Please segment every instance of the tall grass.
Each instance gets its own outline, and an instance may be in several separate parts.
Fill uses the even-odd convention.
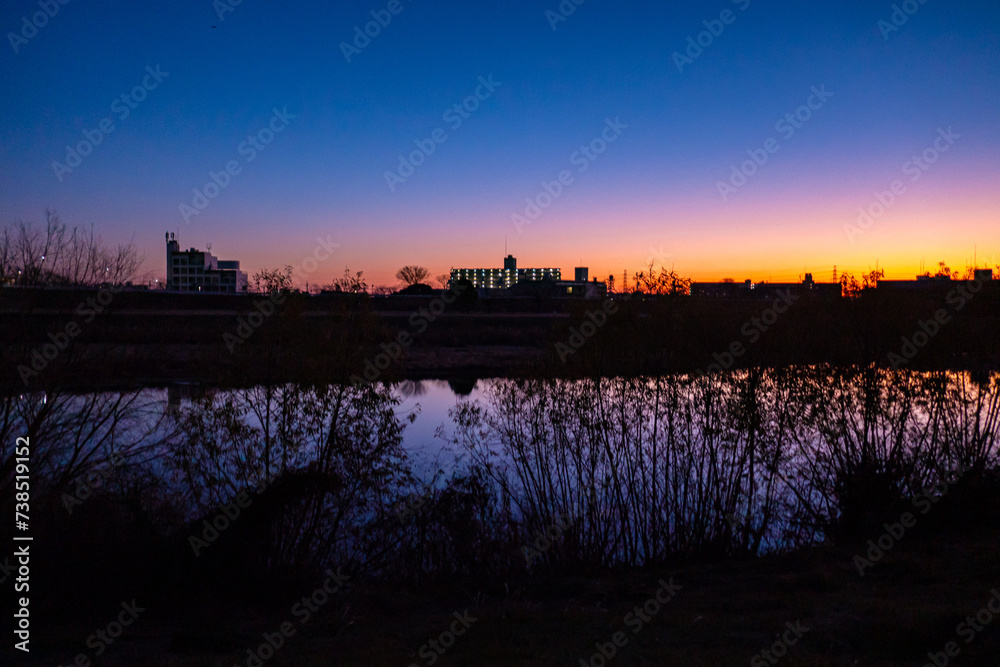
[[[600,568],[643,565],[696,556],[746,555],[805,546],[825,539],[856,536],[872,529],[893,507],[957,470],[996,470],[1000,400],[997,377],[977,382],[966,373],[915,373],[874,368],[803,367],[786,369],[756,369],[703,377],[679,376],[568,381],[502,380],[493,383],[484,404],[461,404],[456,410],[457,438],[477,468],[490,476],[526,536],[545,529],[567,515],[573,518],[573,526],[545,556],[550,565]]]
[[[195,569],[215,558],[221,568],[243,563],[248,576],[262,577],[341,566],[375,578],[414,581],[471,576],[516,574],[540,568],[595,571],[646,566],[695,558],[746,557],[834,540],[867,539],[908,500],[961,470],[962,487],[951,492],[968,518],[997,511],[1000,461],[1000,376],[821,366],[747,370],[715,375],[559,380],[492,380],[482,401],[460,401],[452,413],[454,442],[467,454],[465,466],[422,486],[412,476],[403,443],[405,424],[397,413],[398,400],[389,387],[282,384],[216,392],[178,412],[159,413],[148,392],[119,392],[85,396],[24,394],[0,399],[1,504],[11,507],[14,438],[30,434],[33,445],[33,490],[52,508],[52,540],[63,539],[66,554],[91,544],[70,544],[80,526],[110,527],[109,516],[124,523],[116,538],[130,547],[148,539],[144,554],[161,553],[174,567],[199,523],[243,492],[251,494],[252,504]],[[78,477],[113,461],[113,470],[85,506],[95,524],[58,506],[65,493],[75,494]]]

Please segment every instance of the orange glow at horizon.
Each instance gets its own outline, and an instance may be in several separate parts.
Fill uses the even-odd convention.
[[[838,277],[847,271],[856,276],[879,267],[888,279],[911,280],[924,271],[935,273],[941,260],[960,275],[972,264],[996,270],[1000,263],[1000,211],[996,195],[985,195],[982,184],[964,183],[944,192],[929,188],[908,194],[865,227],[858,223],[859,212],[872,198],[835,194],[812,200],[805,194],[750,196],[738,206],[711,206],[693,197],[664,203],[659,197],[627,204],[567,201],[565,208],[550,211],[519,233],[504,215],[485,215],[470,222],[443,222],[431,212],[414,215],[403,230],[388,222],[377,225],[366,219],[332,225],[320,216],[304,222],[301,229],[271,227],[264,234],[238,235],[236,228],[214,238],[213,252],[221,259],[238,259],[249,276],[262,268],[296,267],[295,285],[327,285],[346,269],[362,272],[370,285],[397,286],[396,270],[413,263],[428,268],[432,280],[454,268],[501,268],[505,249],[517,258],[518,268],[557,268],[571,278],[574,266],[588,266],[591,279],[605,280],[612,274],[619,285],[623,275],[646,269],[650,261],[696,281],[744,280],[798,283],[809,272],[817,282],[831,282],[835,266]],[[320,237],[339,244],[335,251],[310,274],[301,272],[302,261],[311,256]],[[146,270],[162,278],[162,250],[159,243],[155,250],[147,249]],[[193,230],[185,230],[181,247],[206,246]]]

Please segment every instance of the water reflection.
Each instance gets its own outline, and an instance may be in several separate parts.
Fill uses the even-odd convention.
[[[478,381],[476,377],[461,377],[448,380],[448,385],[455,396],[464,397],[468,397],[475,391]]]
[[[486,402],[462,405],[456,410],[457,440],[530,532],[545,530],[567,516],[575,518],[567,550],[552,557],[600,566],[623,564],[632,566],[696,554],[751,554],[812,544],[824,538],[869,536],[892,509],[957,470],[996,470],[1000,403],[997,376],[984,383],[962,373],[911,373],[872,368],[846,369],[820,367],[745,371],[699,379],[683,376],[566,381],[546,380],[501,380],[490,383]]]
[[[752,555],[846,537],[868,536],[895,507],[959,469],[971,488],[997,470],[1000,421],[1000,376],[963,373],[917,373],[871,368],[803,367],[749,370],[702,379],[682,375],[641,378],[416,381],[367,387],[282,385],[216,390],[196,385],[83,395],[25,395],[3,399],[3,459],[10,462],[15,435],[31,429],[40,446],[35,451],[39,489],[61,494],[92,470],[112,470],[107,488],[189,521],[207,514],[248,488],[258,495],[240,547],[269,567],[353,562],[383,573],[517,567],[521,548],[531,537],[559,525],[559,538],[538,562],[559,567],[635,566],[697,555]]]
[[[202,384],[185,382],[172,384],[167,387],[167,413],[177,415],[182,405],[183,404],[204,399],[209,388]]]

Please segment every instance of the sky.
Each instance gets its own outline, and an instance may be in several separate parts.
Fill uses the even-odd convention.
[[[1000,264],[1000,6],[993,0],[812,3],[748,0],[684,3],[551,0],[497,3],[406,0],[278,3],[266,0],[179,0],[136,4],[10,0],[0,9],[0,224],[44,223],[44,209],[55,209],[66,224],[93,227],[110,244],[133,241],[146,257],[144,273],[165,276],[164,232],[175,232],[183,248],[211,246],[220,259],[239,259],[247,271],[293,265],[297,283],[324,284],[348,268],[388,286],[401,265],[425,265],[434,277],[455,268],[500,268],[506,247],[522,267],[589,268],[591,276],[631,274],[651,262],[699,280],[794,281],[808,271],[823,282],[834,273],[882,267],[889,278],[912,278],[923,267]]]

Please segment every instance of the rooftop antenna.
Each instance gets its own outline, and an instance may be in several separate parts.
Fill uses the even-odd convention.
[[[212,248],[212,244],[211,242],[207,242],[206,245],[208,252],[211,252]]]

